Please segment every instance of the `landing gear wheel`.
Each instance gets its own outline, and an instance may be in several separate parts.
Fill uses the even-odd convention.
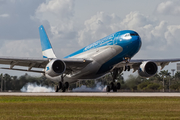
[[[59,91],[59,87],[57,86],[55,86],[55,92],[58,92]]]
[[[109,84],[110,90],[113,90],[113,92],[117,92],[117,89],[118,91],[121,87],[121,84],[116,82],[116,78],[117,79],[120,74],[121,76],[122,71],[125,70],[123,71],[130,70],[130,66],[127,66],[129,64],[126,64],[127,65],[124,67],[112,69],[114,70],[110,72],[112,76],[112,78],[113,78],[111,83]],[[126,60],[126,63],[128,62],[128,58],[124,59]]]
[[[127,66],[127,70],[130,71],[130,66]]]
[[[124,71],[128,70],[127,69],[127,66],[126,65]]]
[[[62,92],[65,92],[66,90],[66,88],[64,87],[62,87]]]
[[[62,89],[62,82],[59,82],[59,90]]]
[[[113,90],[114,86],[114,83],[112,81],[110,84],[110,90]]]
[[[125,71],[130,71],[130,66],[125,66],[124,72]]]
[[[65,89],[68,89],[69,85],[68,81],[67,83],[66,81],[64,87],[65,85]]]
[[[115,86],[114,85],[113,92],[117,92],[117,87]]]
[[[110,86],[107,86],[106,88],[106,92],[110,92]]]
[[[119,90],[121,88],[121,84],[119,83],[117,83],[117,89]]]

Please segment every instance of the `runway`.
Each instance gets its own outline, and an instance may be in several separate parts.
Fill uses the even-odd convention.
[[[85,92],[81,93],[72,92],[70,93],[59,93],[61,92],[57,93],[35,93],[19,92],[0,92],[0,96],[91,96],[92,98],[92,96],[96,97],[94,96],[105,97],[180,97],[180,93],[146,93],[142,92],[144,93],[132,92],[126,92],[110,93],[83,93]]]

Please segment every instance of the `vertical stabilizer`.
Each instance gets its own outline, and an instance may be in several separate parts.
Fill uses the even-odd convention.
[[[56,58],[55,54],[54,53],[50,42],[45,30],[42,24],[39,28],[40,39],[41,43],[42,51],[43,58]]]

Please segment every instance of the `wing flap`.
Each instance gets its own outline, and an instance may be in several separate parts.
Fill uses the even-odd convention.
[[[36,68],[44,68],[49,61],[49,59],[41,59],[27,58],[19,58],[5,57],[0,57],[0,64],[10,65],[11,70],[14,66],[20,66],[29,67],[29,69],[33,67]]]
[[[0,67],[0,69],[11,70],[23,71],[30,72],[42,73],[46,73],[44,71],[32,70],[28,70],[15,68],[9,69],[11,68]]]
[[[40,71],[32,70],[32,68],[39,68],[44,69],[51,59],[45,58],[41,59],[29,58],[21,58],[5,57],[0,57],[0,64],[11,65],[7,68],[5,67],[0,68],[0,69],[17,70],[21,71],[34,72],[43,73],[43,71]],[[68,74],[72,72],[77,72],[84,68],[86,66],[91,62],[93,61],[89,60],[78,58],[70,58],[66,59],[60,59],[65,62],[66,66],[66,71],[64,72]],[[26,69],[24,69],[14,68],[15,66],[26,67],[28,68]]]

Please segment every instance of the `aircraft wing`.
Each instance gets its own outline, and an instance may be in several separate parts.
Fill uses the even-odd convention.
[[[9,65],[11,66],[7,67],[0,67],[0,69],[15,70],[22,71],[33,72],[44,73],[44,71],[38,70],[32,70],[32,68],[39,68],[44,69],[51,59],[45,58],[40,59],[30,58],[21,58],[5,57],[0,57],[0,64]],[[61,59],[66,65],[66,69],[65,73],[67,73],[67,74],[74,71],[78,71],[82,69],[91,62],[93,61],[90,60],[82,59],[80,58],[81,59],[74,58],[76,59],[72,58],[68,59],[70,58],[66,59]],[[15,66],[21,66],[21,68],[15,68]],[[27,67],[27,69],[22,69],[25,67]]]
[[[130,60],[128,64],[127,65],[130,66],[131,69],[134,69],[134,72],[139,69],[139,67],[142,63],[143,62],[147,61],[156,63],[158,65],[156,66],[161,66],[161,70],[167,65],[171,62],[176,62],[180,61],[180,58],[176,58],[178,59],[134,59]],[[126,66],[126,63],[124,61],[122,62],[121,62],[117,64],[113,67],[113,69],[116,68],[122,68]]]

